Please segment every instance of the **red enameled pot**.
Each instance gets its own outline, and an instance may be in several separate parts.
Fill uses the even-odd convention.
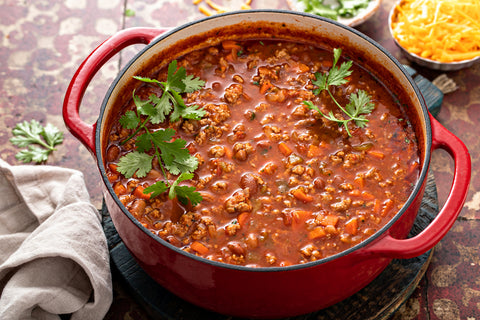
[[[275,10],[253,10],[216,15],[169,30],[138,28],[123,30],[107,40],[91,53],[81,65],[73,78],[66,94],[63,110],[65,123],[74,136],[78,138],[96,158],[104,184],[104,197],[115,226],[124,243],[143,269],[157,282],[178,296],[194,304],[220,313],[242,317],[272,318],[292,316],[312,312],[329,306],[346,298],[360,290],[380,274],[393,258],[411,258],[424,253],[436,245],[452,227],[464,203],[469,186],[471,169],[470,156],[464,144],[440,124],[429,114],[419,90],[398,61],[377,43],[355,30],[332,21],[306,14]],[[257,269],[214,262],[186,253],[155,236],[141,225],[124,207],[115,194],[105,174],[104,158],[109,128],[118,111],[114,107],[125,104],[136,84],[131,80],[134,75],[150,76],[173,58],[206,45],[213,45],[227,39],[268,38],[272,37],[323,44],[327,48],[341,46],[345,54],[387,83],[389,87],[408,108],[409,115],[417,134],[422,168],[420,178],[406,204],[387,225],[365,241],[346,251],[321,260],[300,265]],[[422,199],[432,151],[439,148],[446,150],[454,160],[454,178],[447,201],[434,220],[425,230],[413,238],[405,239],[412,226]],[[80,119],[79,109],[82,98],[90,81],[103,64],[123,48],[139,42],[147,45],[121,72],[111,86],[104,100],[97,123],[88,125]]]

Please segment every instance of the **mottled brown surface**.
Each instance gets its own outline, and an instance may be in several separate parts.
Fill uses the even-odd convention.
[[[203,17],[191,0],[172,1],[136,0],[119,1],[93,0],[50,0],[24,1],[0,0],[0,136],[1,158],[12,164],[19,164],[14,156],[18,149],[10,144],[11,130],[19,121],[35,119],[44,123],[50,122],[65,132],[65,140],[47,163],[77,169],[83,172],[94,204],[100,208],[102,196],[98,171],[94,160],[89,153],[65,128],[61,114],[63,99],[67,86],[77,67],[88,54],[108,36],[124,28],[139,26],[172,27]],[[438,120],[448,129],[463,140],[471,153],[473,168],[472,181],[464,209],[454,227],[436,248],[433,259],[426,276],[406,304],[394,315],[392,319],[453,319],[480,319],[480,230],[480,180],[476,169],[479,165],[480,85],[480,63],[472,67],[447,74],[459,85],[458,90],[445,96]],[[81,114],[85,122],[92,123],[96,120],[101,102],[109,84],[122,67],[143,46],[137,45],[124,50],[103,67],[94,79],[82,103]],[[393,0],[384,0],[380,9],[373,18],[357,28],[379,42],[402,62],[407,63],[389,36],[386,22]],[[131,295],[117,280],[114,287],[115,300],[107,319],[148,319],[141,307],[132,300]],[[433,154],[432,167],[438,187],[440,203],[444,202],[448,194],[453,170],[452,161],[444,151],[438,151]],[[286,8],[286,1],[262,0],[252,0],[252,7]],[[440,73],[414,66],[422,74],[432,81]],[[132,18],[123,14],[127,8],[136,13]]]

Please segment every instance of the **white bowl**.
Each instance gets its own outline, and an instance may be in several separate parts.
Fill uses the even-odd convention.
[[[371,0],[367,8],[360,9],[358,14],[351,18],[345,18],[339,17],[337,21],[345,25],[352,27],[359,25],[367,20],[373,16],[373,15],[379,8],[382,0]],[[302,0],[286,0],[291,10],[303,12],[305,11],[305,7]],[[326,3],[330,2],[327,0]]]

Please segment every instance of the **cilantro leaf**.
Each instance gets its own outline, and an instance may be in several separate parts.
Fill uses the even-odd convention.
[[[183,186],[178,186],[176,187],[175,188],[175,192],[178,199],[182,204],[187,205],[189,200],[193,207],[200,203],[203,199],[203,198],[200,193],[196,191],[195,187]]]
[[[351,75],[352,71],[353,70],[349,70],[352,65],[352,61],[350,59],[350,61],[342,63],[339,67],[335,67],[335,65],[331,68],[328,75],[328,79],[327,81],[328,85],[332,85],[337,86],[342,85],[348,83],[348,79],[344,79],[350,75]]]
[[[199,90],[204,87],[205,83],[205,81],[200,79],[201,78],[194,78],[194,76],[192,75],[188,75],[183,81],[185,85],[185,89],[184,92],[187,93],[192,93]]]
[[[316,106],[310,101],[304,101],[303,103],[310,109],[315,110],[328,120],[335,122],[344,127],[349,137],[352,136],[348,127],[349,122],[354,121],[357,126],[361,128],[366,126],[368,120],[365,116],[373,111],[375,106],[367,92],[363,90],[359,90],[355,93],[350,94],[348,104],[344,107],[342,107],[330,91],[330,86],[339,86],[348,83],[348,79],[345,79],[352,74],[351,68],[353,63],[351,60],[344,62],[338,67],[337,66],[342,50],[338,48],[333,49],[334,57],[332,66],[327,73],[315,73],[316,79],[311,82],[319,88],[314,89],[313,93],[317,95],[326,90],[333,101],[343,112],[348,118],[346,119],[337,119],[332,111],[331,111],[326,115]]]
[[[369,95],[363,90],[360,90],[356,93],[352,93],[350,96],[350,102],[346,105],[346,109],[350,115],[351,114],[354,119],[357,126],[360,127],[364,127],[368,121],[362,114],[366,114],[371,113],[374,109],[374,103],[372,103]]]
[[[159,98],[158,96],[152,95],[150,98],[152,102],[157,110],[156,114],[151,116],[150,120],[152,124],[157,124],[161,123],[165,121],[167,115],[171,112],[172,108],[169,101],[168,96],[164,95],[163,96]]]
[[[168,171],[174,175],[176,175],[182,172],[191,172],[195,170],[198,166],[198,159],[190,155],[189,151],[185,148],[186,144],[186,141],[182,139],[177,139],[172,142],[160,142],[158,141],[154,142],[161,151],[161,157]]]
[[[130,110],[129,109],[121,118],[120,116],[119,122],[124,128],[129,129],[135,129],[138,125],[140,123],[140,119],[134,111]]]
[[[63,142],[63,132],[51,124],[48,124],[44,127],[37,121],[33,119],[30,122],[26,121],[19,123],[13,128],[12,132],[13,136],[10,140],[11,143],[19,147],[27,147],[27,149],[21,150],[16,156],[17,159],[25,163],[32,162],[40,163],[46,161],[48,158],[49,154],[55,150],[55,146]]]
[[[24,149],[19,152],[15,155],[16,159],[17,159],[25,163],[34,162],[40,163],[46,161],[50,152],[49,150],[40,147],[36,145],[30,145],[29,144],[28,149]]]
[[[165,90],[169,91],[170,90],[177,91],[175,92],[181,93],[185,92],[186,85],[183,81],[186,77],[186,71],[184,67],[181,67],[177,69],[177,61],[175,60],[169,64],[168,68],[167,81],[163,83],[165,87]]]
[[[181,173],[171,186],[169,192],[169,198],[172,199],[176,197],[182,204],[186,205],[190,202],[194,207],[203,200],[203,199],[200,193],[196,191],[194,187],[186,186],[179,186],[179,183],[183,181],[189,180],[193,178],[193,173]]]
[[[187,75],[184,67],[179,67],[175,59],[168,66],[166,82],[138,76],[133,77],[140,81],[158,86],[163,90],[161,97],[151,93],[147,100],[143,100],[133,93],[133,99],[136,109],[127,111],[120,119],[120,124],[125,128],[134,131],[121,144],[125,143],[136,136],[135,144],[136,150],[121,157],[118,163],[118,171],[128,178],[135,174],[140,178],[145,176],[153,167],[152,161],[156,158],[164,176],[164,181],[158,181],[144,190],[145,193],[152,193],[152,197],[158,196],[168,189],[170,197],[177,197],[183,203],[191,202],[194,206],[202,200],[201,195],[192,187],[177,185],[182,181],[193,178],[192,173],[198,166],[198,159],[190,154],[186,146],[186,141],[182,139],[174,139],[176,131],[171,128],[153,130],[146,126],[147,122],[154,124],[162,123],[168,118],[170,122],[176,122],[182,118],[200,120],[207,112],[197,105],[187,106],[182,97],[182,93],[191,93],[200,89],[205,85],[204,81],[191,75]],[[171,185],[167,173],[179,176]]]
[[[141,178],[146,176],[148,172],[152,169],[152,164],[153,156],[148,155],[148,154],[136,151],[132,151],[119,159],[117,170],[121,173],[127,178],[131,178],[135,173],[137,177]]]
[[[42,136],[45,140],[48,145],[53,147],[54,146],[59,144],[63,142],[63,132],[62,132],[56,127],[49,123],[48,122],[41,133]]]
[[[165,182],[163,181],[158,181],[152,185],[145,188],[143,192],[147,194],[150,193],[151,193],[151,198],[156,197],[168,190],[169,188]]]
[[[14,136],[10,140],[12,143],[20,147],[25,147],[33,143],[38,143],[41,141],[40,136],[43,130],[42,126],[39,122],[35,120],[31,120],[30,124],[27,120],[21,123],[18,123],[12,131]]]

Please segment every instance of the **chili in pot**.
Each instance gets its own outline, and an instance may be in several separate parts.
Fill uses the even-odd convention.
[[[318,260],[341,252],[368,238],[388,222],[406,202],[419,176],[420,163],[416,138],[404,108],[380,81],[360,66],[341,54],[341,50],[331,51],[310,44],[281,40],[257,40],[229,41],[189,53],[159,71],[154,80],[139,78],[139,86],[111,129],[106,156],[106,172],[115,192],[132,215],[154,234],[187,252],[220,262],[255,267],[285,266]],[[199,86],[194,90],[184,90],[183,105],[198,116],[177,117],[171,121],[174,108],[167,112],[164,120],[146,124],[142,129],[128,123],[127,118],[136,119],[141,123],[150,117],[146,108],[160,104],[166,87],[157,85],[182,74]],[[165,170],[165,160],[140,138],[146,132],[164,134],[164,143],[178,143],[191,156],[187,179],[179,178],[179,172]],[[125,167],[125,157],[137,152],[139,148],[146,151],[151,163],[148,172]],[[159,192],[151,187],[159,182],[165,184],[165,190]],[[171,197],[175,187],[182,187],[180,196]]]

